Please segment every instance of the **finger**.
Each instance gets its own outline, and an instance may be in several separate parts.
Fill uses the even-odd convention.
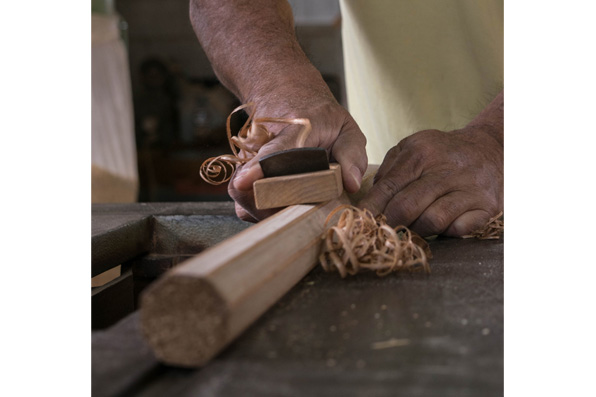
[[[373,183],[377,183],[380,180],[394,167],[397,160],[401,151],[401,147],[396,145],[388,151],[382,163],[376,173],[374,177]]]
[[[251,191],[254,181],[265,177],[258,161],[266,155],[280,151],[290,149],[296,147],[297,135],[302,127],[293,125],[285,128],[275,137],[272,140],[261,147],[255,157],[243,165],[238,167],[237,171],[233,177],[231,183],[236,190],[241,191]]]
[[[419,178],[420,174],[413,168],[411,162],[401,161],[401,156],[397,156],[394,161],[394,166],[389,169],[385,173],[373,186],[367,195],[358,205],[359,208],[367,208],[375,215],[383,213],[391,200],[408,185]]]
[[[264,177],[264,175],[259,163],[253,159],[243,165],[239,166],[231,180],[229,184],[239,191],[252,191],[252,186],[255,181]]]
[[[463,236],[484,228],[491,217],[487,211],[481,210],[473,210],[464,213],[452,222],[451,224],[443,234],[448,236],[459,237]]]
[[[399,167],[403,169],[407,167],[411,172],[420,175],[424,166],[419,151],[410,149],[408,147],[415,136],[409,136],[411,137],[406,137],[388,151],[374,179],[375,183],[383,178],[386,174]]]
[[[427,236],[443,234],[451,227],[456,220],[468,213],[476,213],[481,204],[477,198],[461,191],[449,193],[437,199],[430,205],[424,211],[410,226],[411,229],[423,236]],[[489,214],[484,211],[480,211],[487,215]],[[462,220],[468,219],[465,216]]]
[[[256,219],[249,214],[238,202],[235,202],[235,210],[236,214],[240,219],[245,221],[254,223],[258,222],[257,219]]]
[[[249,217],[254,219],[252,221],[256,221],[264,219],[274,214],[283,208],[279,208],[262,210],[258,210],[255,205],[254,198],[254,191],[251,189],[247,191],[240,191],[234,188],[234,187],[231,183],[228,187],[228,193],[236,203],[236,212],[239,217],[244,220],[250,221]]]
[[[382,212],[387,218],[387,222],[390,226],[394,227],[399,225],[410,226],[426,212],[429,208],[434,203],[447,193],[448,186],[445,184],[444,179],[441,175],[426,175],[414,181],[413,181],[402,189],[391,198]]]
[[[368,160],[365,147],[366,145],[366,139],[356,124],[353,120],[349,120],[342,129],[331,149],[331,157],[341,165],[343,185],[345,190],[351,194],[359,190],[362,182],[362,178],[368,166]]]

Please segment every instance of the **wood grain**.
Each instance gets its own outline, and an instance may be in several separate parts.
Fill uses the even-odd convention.
[[[266,178],[258,180],[253,184],[255,201],[257,209],[265,209],[283,207],[296,204],[317,203],[334,199],[340,196],[343,190],[341,174],[341,167],[337,164],[331,164],[329,170],[320,171],[301,174]]]
[[[351,203],[348,197],[344,192],[339,198],[316,205],[294,205],[243,231],[231,238],[182,263],[149,287],[142,296],[140,316],[144,335],[159,360],[170,365],[186,367],[199,367],[205,364],[239,335],[288,291],[314,267],[317,262],[325,220],[328,214],[339,205]],[[366,175],[364,180],[371,179],[374,174]]]

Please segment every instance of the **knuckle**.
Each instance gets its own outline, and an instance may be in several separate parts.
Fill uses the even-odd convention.
[[[402,149],[414,154],[415,158],[421,163],[432,161],[443,155],[442,151],[438,147],[438,143],[441,139],[437,135],[442,133],[437,130],[422,130],[402,140],[398,145]]]
[[[368,141],[366,137],[360,130],[359,128],[359,134],[361,138],[362,146],[365,147],[367,145]]]
[[[355,133],[354,135],[359,142],[360,143],[365,145],[367,143],[367,139],[356,122],[349,113],[345,112],[345,117],[340,129],[343,131],[344,130],[354,131]]]
[[[441,216],[445,218],[450,221],[454,219],[463,212],[463,210],[467,205],[466,201],[461,199],[450,198],[442,201],[440,206],[433,216]]]
[[[423,223],[428,231],[433,234],[439,234],[446,230],[449,225],[451,220],[446,214],[440,213],[434,213],[425,218]]]
[[[410,223],[416,219],[419,214],[417,213],[418,207],[418,200],[414,197],[409,195],[402,198],[399,203],[400,211],[403,224],[404,223]]]
[[[385,157],[388,158],[392,158],[396,156],[398,156],[397,155],[401,149],[399,145],[399,144],[397,145],[392,147],[387,153]]]
[[[436,159],[440,156],[436,149],[433,145],[420,145],[416,147],[416,152],[417,150],[419,160],[426,162],[428,162]]]
[[[399,191],[400,187],[396,181],[393,178],[387,177],[381,180],[377,183],[377,187],[383,196],[389,199],[394,197]]]
[[[407,149],[410,145],[412,141],[412,136],[409,136],[405,138],[398,142],[398,144],[391,149],[388,153],[389,153],[392,151],[399,150],[403,150]]]
[[[488,214],[497,213],[499,209],[499,199],[496,194],[491,191],[491,189],[484,189],[479,192],[479,200],[478,207],[483,210],[487,211]]]
[[[415,219],[419,216],[419,209],[416,200],[410,197],[404,197],[390,203],[385,210],[384,214],[387,218],[388,223],[393,227],[400,225],[410,226]]]

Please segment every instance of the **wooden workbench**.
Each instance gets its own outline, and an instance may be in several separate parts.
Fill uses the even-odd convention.
[[[240,337],[204,368],[196,370],[168,367],[157,362],[141,335],[138,314],[134,311],[112,326],[92,333],[92,390],[94,396],[315,396],[490,396],[503,395],[503,240],[465,240],[444,238],[432,241],[431,275],[417,274],[391,275],[381,279],[370,273],[342,279],[336,274],[324,273],[318,266]],[[210,209],[204,204],[179,204],[143,206],[139,204],[123,206],[94,206],[94,235],[97,241],[119,242],[108,231],[123,231],[120,219],[143,240],[149,237],[155,246],[155,231],[176,219],[176,228],[184,234],[184,219],[200,219]],[[233,218],[233,203],[217,203],[214,208],[223,234],[227,235],[246,226]],[[211,243],[217,242],[217,236],[211,236]]]

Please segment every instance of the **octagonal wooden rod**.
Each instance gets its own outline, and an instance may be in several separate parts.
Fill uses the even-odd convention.
[[[325,220],[328,214],[339,205],[351,203],[348,197],[344,192],[338,199],[316,205],[299,205],[291,206],[225,241],[180,264],[150,286],[142,295],[140,315],[143,334],[159,360],[170,365],[186,367],[199,367],[205,364],[239,335],[306,275],[317,263]],[[369,167],[362,185],[364,190],[369,188],[376,169]]]

